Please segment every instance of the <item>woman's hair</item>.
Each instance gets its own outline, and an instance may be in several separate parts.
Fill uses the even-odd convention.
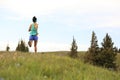
[[[33,20],[34,23],[37,22],[37,18],[34,16],[32,20]]]

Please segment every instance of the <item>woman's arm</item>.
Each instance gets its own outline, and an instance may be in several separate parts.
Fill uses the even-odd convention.
[[[37,36],[38,34],[38,23],[36,26],[37,32]]]
[[[31,30],[32,25],[31,24],[28,30],[28,31],[32,31]]]

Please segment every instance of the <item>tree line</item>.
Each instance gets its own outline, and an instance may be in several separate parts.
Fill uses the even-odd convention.
[[[85,54],[84,58],[84,62],[86,62],[94,65],[103,67],[111,69],[116,69],[117,67],[116,62],[115,64],[116,58],[117,53],[120,53],[120,48],[118,51],[117,47],[114,47],[114,42],[112,42],[112,38],[108,34],[108,32],[104,38],[102,43],[101,44],[102,47],[99,47],[97,37],[94,31],[92,33],[91,43],[89,48]],[[76,58],[78,56],[77,51],[77,44],[74,38],[73,39],[70,55],[71,57]]]

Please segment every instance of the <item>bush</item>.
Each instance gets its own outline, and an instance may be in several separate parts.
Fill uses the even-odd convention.
[[[16,51],[29,52],[29,50],[28,46],[26,46],[24,41],[22,40],[18,42],[18,46],[16,47]]]

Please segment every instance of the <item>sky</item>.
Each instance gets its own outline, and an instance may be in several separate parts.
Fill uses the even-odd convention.
[[[1,51],[6,49],[6,46],[9,45],[11,51],[15,50],[19,41],[22,39],[26,42],[26,46],[29,39],[29,34],[28,30],[29,26],[32,22],[32,17],[35,16],[37,17],[37,22],[39,25],[38,34],[39,32],[38,38],[39,36],[38,45],[38,50],[39,52],[46,51],[68,51],[70,50],[72,41],[74,36],[75,39],[78,46],[78,51],[81,51],[88,50],[90,44],[92,33],[93,30],[96,34],[99,46],[101,46],[101,43],[107,32],[109,34],[116,47],[120,48],[120,0],[0,0],[0,49]],[[33,47],[28,49],[30,49],[30,51],[33,51]]]

